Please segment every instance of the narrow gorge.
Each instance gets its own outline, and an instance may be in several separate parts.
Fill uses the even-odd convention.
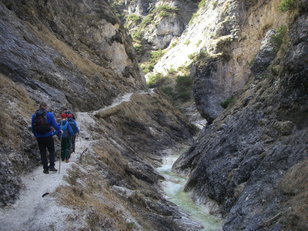
[[[217,231],[303,231],[308,229],[308,144],[308,109],[308,0],[302,0],[149,0],[75,0],[0,0],[0,223],[0,231],[82,230]],[[70,163],[55,163],[59,173],[43,174],[37,142],[31,131],[31,117],[42,100],[56,117],[67,108],[74,113],[81,130]],[[55,136],[56,154],[60,152],[60,140]]]

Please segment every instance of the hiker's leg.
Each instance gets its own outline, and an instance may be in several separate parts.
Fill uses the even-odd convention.
[[[74,135],[73,134],[71,143],[72,145],[72,152],[75,152],[75,145],[76,135]]]
[[[67,159],[69,159],[71,154],[71,145],[72,147],[71,142],[72,142],[71,138],[68,138],[67,145]]]
[[[42,165],[43,163],[43,168],[44,170],[48,170],[48,163],[46,153],[46,147],[47,149],[46,145],[45,138],[37,138],[39,148],[41,157]]]
[[[61,157],[63,162],[66,158],[67,153],[66,155],[67,152],[66,149],[67,144],[66,143],[66,138],[62,138],[61,149]]]
[[[65,159],[65,138],[62,138],[61,145],[61,158],[63,162]]]
[[[49,165],[51,168],[55,166],[55,153],[54,140],[52,136],[51,135],[48,139],[47,147],[49,152],[49,159],[50,165]]]

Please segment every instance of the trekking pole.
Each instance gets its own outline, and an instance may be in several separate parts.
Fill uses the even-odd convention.
[[[59,160],[59,169],[58,174],[60,174],[61,165],[61,161],[62,147],[62,132],[60,135],[60,145]],[[61,118],[60,125],[60,130],[62,130],[62,120]]]

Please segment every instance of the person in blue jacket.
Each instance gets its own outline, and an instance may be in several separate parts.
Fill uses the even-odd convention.
[[[67,119],[69,123],[72,128],[74,134],[72,135],[71,140],[71,152],[74,153],[75,151],[75,144],[76,138],[80,131],[80,130],[77,123],[74,118],[73,114],[69,113],[67,116],[68,119]]]
[[[45,102],[41,102],[38,109],[32,116],[32,131],[37,140],[43,166],[43,173],[48,174],[50,170],[56,172],[55,165],[55,150],[53,136],[56,134],[61,134],[62,132],[60,128],[56,122],[53,113],[47,111],[48,106]],[[48,167],[47,153],[46,149],[48,149],[49,155],[49,165]]]
[[[60,125],[62,131],[63,131],[61,139],[61,159],[67,163],[69,162],[71,151],[70,153],[71,142],[71,138],[74,134],[72,128],[66,118],[68,118],[67,117],[66,113],[62,113],[61,116],[61,120],[59,124],[59,127]]]

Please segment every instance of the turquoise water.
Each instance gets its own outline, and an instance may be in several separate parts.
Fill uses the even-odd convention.
[[[163,188],[168,200],[176,204],[190,215],[193,220],[197,221],[204,226],[204,230],[209,231],[221,230],[222,220],[207,213],[207,211],[201,206],[196,205],[190,197],[188,193],[184,192],[184,186],[187,180],[187,179],[172,172],[171,171],[172,165],[179,156],[169,156],[165,158],[162,166],[156,169],[165,177],[166,181],[163,182]]]

